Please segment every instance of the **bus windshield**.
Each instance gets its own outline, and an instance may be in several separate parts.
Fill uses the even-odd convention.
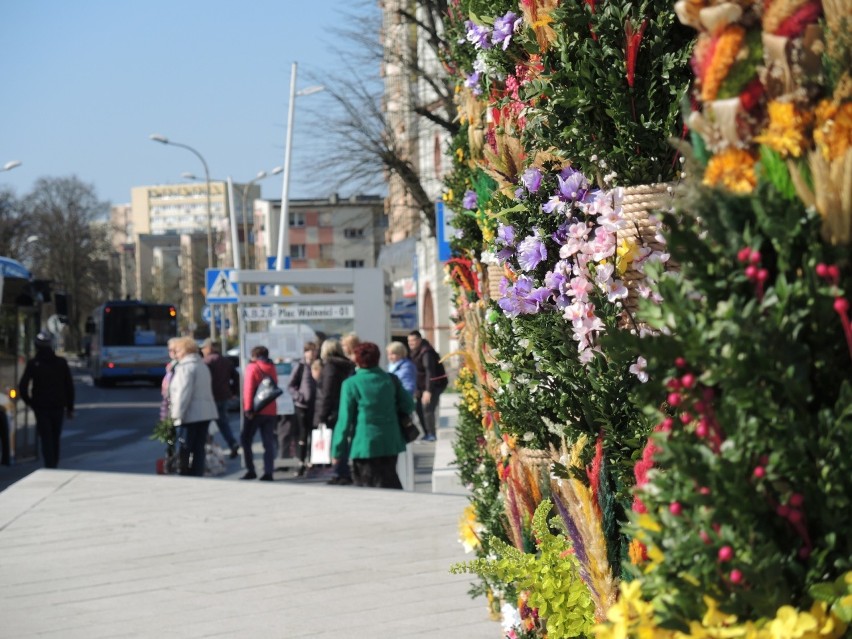
[[[170,307],[166,305],[134,305],[130,306],[116,305],[104,307],[103,324],[103,346],[107,347],[122,346],[166,346],[168,340],[176,335],[176,320]]]

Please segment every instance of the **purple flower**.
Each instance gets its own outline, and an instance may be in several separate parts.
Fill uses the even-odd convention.
[[[476,209],[478,201],[478,197],[475,191],[471,190],[466,190],[463,198],[462,205],[465,209],[471,210]]]
[[[480,73],[476,71],[468,75],[464,83],[466,87],[471,88],[473,91],[474,95],[479,95],[483,92],[480,86],[479,87]]]
[[[540,187],[542,179],[542,172],[536,167],[529,168],[522,174],[521,179],[522,184],[532,193],[536,193]]]
[[[489,39],[490,31],[487,27],[478,25],[470,20],[465,21],[466,34],[467,40],[472,43],[475,47],[483,49],[488,49],[493,45]]]
[[[514,246],[515,240],[515,230],[513,226],[504,224],[499,222],[498,226],[496,243],[508,246]]]
[[[532,235],[525,238],[518,246],[518,262],[522,269],[526,271],[530,271],[536,268],[540,262],[547,258],[547,250],[541,238],[537,235]]]
[[[559,185],[559,196],[564,201],[575,201],[583,199],[589,186],[588,179],[580,172],[575,170],[570,167],[565,167],[557,177]]]
[[[522,314],[534,314],[538,309],[538,302],[531,298],[533,291],[532,281],[529,277],[521,275],[513,285],[505,288],[504,296],[497,303],[507,316],[511,317],[515,317]]]
[[[495,20],[494,25],[494,30],[492,36],[492,40],[493,44],[502,44],[503,51],[507,49],[510,43],[512,34],[517,30],[523,20],[514,13],[510,11],[503,16]]]

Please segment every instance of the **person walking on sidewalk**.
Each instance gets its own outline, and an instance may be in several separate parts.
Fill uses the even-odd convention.
[[[210,370],[213,396],[215,401],[218,413],[217,423],[218,429],[230,450],[230,459],[238,458],[239,450],[239,445],[231,429],[227,413],[227,402],[237,393],[239,386],[239,376],[232,362],[220,354],[218,345],[208,337],[202,344],[201,349],[204,360]]]
[[[273,481],[276,439],[275,430],[277,419],[276,401],[271,402],[257,413],[253,411],[254,396],[261,381],[268,375],[277,386],[278,382],[276,369],[269,357],[268,349],[264,346],[255,346],[251,351],[249,363],[246,367],[243,389],[243,406],[245,418],[241,438],[246,472],[241,479],[248,480],[257,479],[252,448],[255,433],[259,431],[264,451],[263,455],[264,471],[260,481]]]
[[[408,352],[405,345],[398,341],[391,341],[386,348],[386,352],[389,364],[388,367],[388,372],[396,375],[403,387],[414,397],[417,389],[417,373],[416,368],[413,362],[408,356]]]
[[[293,422],[296,430],[298,451],[300,466],[297,472],[298,477],[304,475],[314,417],[317,384],[311,372],[311,367],[317,356],[317,345],[313,342],[306,342],[303,348],[303,358],[294,364],[289,380],[288,389],[293,399],[294,409]]]
[[[326,424],[329,428],[334,429],[336,424],[339,410],[341,388],[344,381],[354,373],[355,365],[344,353],[340,341],[333,339],[328,339],[323,342],[321,349],[321,359],[323,366],[317,386],[317,394],[313,425],[316,429],[321,424]],[[334,469],[334,477],[328,481],[333,484],[352,484],[352,479],[347,457],[341,455],[338,465]]]
[[[437,412],[441,393],[447,388],[448,384],[447,374],[438,354],[429,342],[423,338],[419,331],[415,330],[410,332],[407,339],[411,354],[417,373],[416,410],[424,431],[423,441],[436,441],[436,434]]]
[[[175,355],[177,360],[169,386],[169,410],[175,426],[181,432],[179,454],[181,475],[203,476],[205,469],[205,450],[210,422],[216,419],[218,415],[213,397],[210,372],[200,356],[197,343],[192,337],[181,337],[174,343]]]
[[[52,345],[52,338],[49,333],[39,332],[35,339],[36,352],[34,357],[28,361],[18,385],[21,398],[35,413],[37,433],[40,439],[43,462],[46,468],[57,468],[60,455],[60,443],[64,416],[73,419],[75,394],[72,376],[66,359],[55,354]]]
[[[398,413],[410,414],[414,407],[412,396],[392,380],[391,375],[379,367],[380,351],[376,343],[364,342],[355,347],[353,355],[357,366],[356,373],[342,384],[339,416],[333,432],[332,457],[337,459],[343,452],[348,452],[353,466],[353,480],[357,486],[403,489],[396,471],[397,456],[407,448],[397,418]]]

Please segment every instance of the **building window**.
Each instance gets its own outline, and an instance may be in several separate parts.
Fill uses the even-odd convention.
[[[360,228],[345,228],[344,231],[344,238],[363,238],[364,234],[364,229]]]
[[[304,213],[289,213],[289,227],[304,227],[306,223]]]
[[[305,259],[306,255],[306,246],[303,244],[296,245],[290,245],[290,257],[293,259]]]
[[[345,268],[363,268],[365,264],[365,260],[345,260]]]

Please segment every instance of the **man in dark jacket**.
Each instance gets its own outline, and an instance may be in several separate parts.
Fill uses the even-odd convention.
[[[411,359],[414,363],[417,373],[416,410],[424,430],[423,441],[435,441],[436,435],[437,410],[441,393],[447,388],[448,383],[446,371],[440,360],[439,355],[428,341],[424,339],[419,331],[415,330],[410,332],[407,338]]]
[[[221,355],[217,344],[209,338],[203,342],[201,349],[204,359],[211,373],[212,392],[218,413],[217,423],[218,429],[230,450],[230,459],[236,459],[239,454],[239,446],[230,426],[227,414],[227,403],[239,390],[239,375],[231,361]]]
[[[40,332],[35,339],[36,354],[27,364],[18,386],[22,400],[34,411],[44,464],[46,468],[57,468],[59,459],[61,434],[64,417],[73,418],[74,401],[75,397],[73,381],[67,361],[54,353],[50,334]]]

